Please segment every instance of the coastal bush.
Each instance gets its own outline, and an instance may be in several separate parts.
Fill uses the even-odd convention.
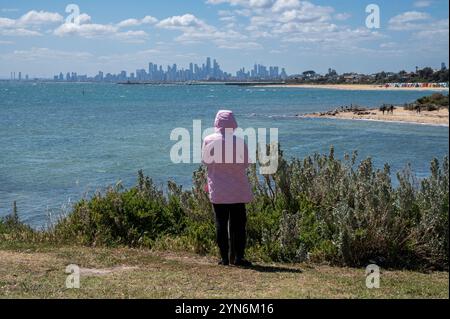
[[[137,186],[125,190],[121,184],[108,188],[104,194],[99,192],[90,199],[84,199],[74,205],[73,212],[56,224],[51,231],[53,237],[63,241],[75,241],[81,244],[90,245],[119,245],[151,247],[153,242],[159,237],[168,234],[175,235],[180,233],[185,226],[180,204],[175,195],[171,192],[167,198],[161,190],[157,189],[150,178],[144,176],[142,171],[139,171]]]
[[[421,98],[417,100],[418,103],[423,105],[432,104],[436,105],[440,107],[447,107],[448,109],[449,103],[449,97],[448,95],[444,95],[440,93],[435,93],[430,96],[426,96]]]
[[[21,222],[19,218],[16,202],[14,202],[12,212],[8,215],[0,219],[0,239],[17,242],[30,241],[37,241],[39,236],[40,235],[36,232],[29,226]]]
[[[410,110],[414,110],[423,109],[429,111],[436,111],[440,109],[447,108],[448,110],[449,106],[449,97],[450,96],[439,93],[434,93],[434,94],[417,99],[416,102],[410,104],[406,104],[403,109]]]
[[[268,261],[300,262],[304,261],[325,262],[338,265],[362,266],[372,262],[387,267],[425,268],[448,269],[449,227],[448,220],[449,198],[449,160],[445,157],[442,162],[432,160],[429,177],[417,180],[409,165],[397,174],[397,185],[393,186],[391,169],[387,164],[381,169],[375,168],[370,158],[357,162],[357,152],[337,160],[332,147],[327,155],[314,154],[303,159],[286,160],[281,151],[279,155],[279,170],[273,175],[259,175],[257,164],[252,165],[248,171],[255,198],[248,206],[248,251],[253,257]],[[170,181],[165,193],[140,171],[136,186],[126,189],[119,184],[76,203],[70,213],[45,231],[35,231],[19,222],[16,209],[14,215],[0,221],[0,238],[4,240],[48,241],[54,243],[75,243],[92,246],[124,246],[190,250],[200,254],[217,253],[213,211],[204,187],[206,180],[206,169],[201,167],[193,173],[193,187],[186,190]],[[19,232],[22,236],[11,236]]]

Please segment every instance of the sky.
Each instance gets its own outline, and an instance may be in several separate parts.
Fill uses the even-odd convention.
[[[449,0],[309,0],[154,0],[150,1],[134,0],[120,1],[94,0],[80,0],[72,2],[57,0],[0,0],[0,78],[9,78],[11,72],[21,72],[32,77],[50,77],[61,72],[95,75],[98,71],[118,73],[122,70],[133,72],[137,69],[147,68],[149,62],[165,65],[176,63],[181,67],[187,67],[189,62],[202,64],[208,56],[216,59],[224,70],[233,74],[242,67],[249,69],[256,63],[285,67],[289,75],[309,70],[325,73],[331,67],[340,73],[347,72],[372,73],[382,71],[414,70],[416,66],[439,68],[442,62],[449,64]],[[366,7],[371,4],[379,6],[380,25],[367,25]],[[71,12],[66,13],[66,7],[72,3],[79,8],[79,14],[74,20]]]

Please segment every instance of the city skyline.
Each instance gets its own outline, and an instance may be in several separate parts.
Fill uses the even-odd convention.
[[[408,0],[397,2],[382,0],[376,2],[380,11],[380,28],[369,28],[366,23],[368,3],[357,0],[340,1],[334,0],[195,0],[187,2],[179,0],[155,1],[148,3],[136,0],[130,0],[126,3],[82,0],[75,2],[80,11],[75,25],[69,22],[71,13],[66,11],[67,3],[47,0],[33,1],[12,1],[0,0],[0,78],[8,79],[12,70],[26,72],[32,77],[51,77],[62,70],[74,69],[81,74],[93,74],[101,69],[105,74],[118,72],[117,67],[129,70],[139,69],[149,61],[158,61],[163,65],[171,65],[175,60],[178,65],[187,65],[192,61],[201,61],[207,56],[213,56],[221,62],[223,70],[237,70],[245,65],[250,68],[255,63],[265,65],[283,65],[292,75],[309,69],[324,73],[331,66],[340,72],[374,73],[384,70],[412,70],[417,66],[438,68],[441,60],[448,64],[448,0]]]
[[[180,67],[175,63],[165,67],[149,61],[147,69],[140,68],[135,71],[131,72],[123,70],[118,73],[106,73],[100,70],[95,76],[91,76],[84,74],[82,75],[72,71],[68,72],[61,72],[53,77],[53,81],[96,81],[100,82],[104,81],[108,82],[127,81],[151,81],[158,82],[199,81],[218,80],[216,81],[237,80],[282,80],[288,77],[285,69],[278,66],[271,66],[267,67],[264,65],[256,64],[249,70],[243,67],[233,74],[222,70],[217,60],[207,57],[205,63],[199,64],[190,62],[188,68]]]
[[[215,81],[268,81],[293,80],[301,78],[305,80],[318,80],[325,77],[329,80],[336,80],[339,76],[345,79],[368,78],[373,78],[385,74],[389,76],[397,74],[402,75],[406,74],[417,75],[421,70],[430,69],[434,72],[447,70],[446,62],[441,62],[439,68],[433,68],[429,66],[422,69],[416,66],[414,71],[410,71],[402,70],[398,73],[387,70],[376,73],[368,73],[344,72],[340,73],[331,67],[324,73],[317,72],[313,70],[308,70],[295,74],[288,74],[285,68],[277,66],[267,66],[255,63],[252,68],[246,69],[244,66],[233,74],[222,70],[217,60],[207,56],[205,63],[201,64],[190,62],[187,68],[183,67],[179,67],[177,63],[174,63],[165,67],[149,61],[147,69],[141,68],[131,72],[123,70],[118,73],[106,73],[100,69],[96,75],[80,74],[72,71],[66,72],[60,72],[52,77],[42,78],[31,77],[26,73],[22,74],[22,71],[14,71],[10,72],[10,76],[7,80],[15,81],[42,80],[48,80],[70,82],[160,82]]]

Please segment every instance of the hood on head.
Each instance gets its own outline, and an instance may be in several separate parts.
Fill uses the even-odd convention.
[[[228,110],[220,110],[217,114],[215,119],[215,123],[214,125],[216,129],[216,130],[223,131],[228,128],[232,128],[234,131],[238,126],[232,111]]]

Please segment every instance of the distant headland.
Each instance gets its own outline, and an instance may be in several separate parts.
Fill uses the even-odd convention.
[[[449,126],[449,102],[448,95],[443,95],[438,92],[430,96],[421,98],[415,102],[398,106],[392,105],[383,105],[378,108],[368,108],[355,105],[347,106],[342,106],[328,112],[310,113],[309,114],[297,115],[300,118],[322,118],[348,120],[359,120],[372,121],[393,122],[417,124],[440,126]]]

